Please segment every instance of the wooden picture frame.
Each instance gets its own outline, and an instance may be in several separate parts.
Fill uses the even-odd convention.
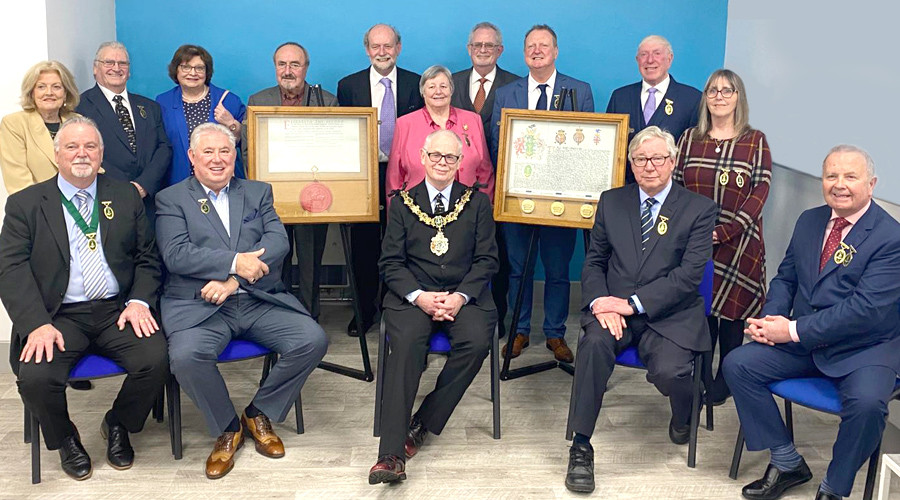
[[[563,111],[544,111],[513,109],[503,109],[501,116],[494,210],[495,221],[588,229],[592,228],[598,200],[603,191],[624,185],[628,134],[628,115]]]
[[[270,183],[273,188],[274,206],[283,223],[296,224],[379,222],[379,198],[377,113],[376,108],[344,107],[251,106],[247,110],[246,119],[248,128],[246,168],[248,178]]]

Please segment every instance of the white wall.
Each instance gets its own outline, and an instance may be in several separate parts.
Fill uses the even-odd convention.
[[[46,0],[47,9],[48,45],[48,59],[60,60],[74,74],[79,90],[84,91],[95,84],[92,71],[92,61],[100,43],[116,39],[115,0]]]
[[[892,34],[897,31],[896,19],[900,13],[900,4],[881,0],[822,0],[815,2],[794,2],[779,0],[729,0],[725,66],[737,72],[745,82],[751,110],[751,124],[767,134],[774,161],[788,167],[818,176],[824,156],[831,147],[839,143],[853,143],[869,151],[878,166],[879,181],[874,196],[900,204],[900,170],[896,166],[898,160],[896,122],[900,112],[900,101],[896,92],[900,69],[893,56]]]

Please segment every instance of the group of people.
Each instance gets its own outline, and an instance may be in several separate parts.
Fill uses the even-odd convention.
[[[319,273],[327,225],[283,226],[275,213],[271,185],[243,179],[248,140],[241,98],[212,84],[213,57],[196,44],[179,46],[167,69],[176,86],[153,100],[126,91],[131,61],[122,43],[102,43],[93,62],[96,86],[79,96],[70,72],[58,61],[41,62],[29,70],[22,84],[22,110],[0,121],[0,169],[10,196],[0,238],[0,297],[14,323],[12,363],[25,406],[39,418],[48,448],[59,449],[63,471],[79,480],[91,476],[91,462],[66,411],[65,390],[69,369],[89,347],[111,357],[129,373],[101,425],[110,465],[128,469],[135,459],[128,435],[140,430],[170,371],[202,412],[215,444],[206,463],[207,478],[227,475],[246,434],[265,457],[280,458],[285,450],[270,421],[282,422],[308,376],[325,354],[328,340],[317,322]],[[565,483],[571,491],[594,490],[592,435],[617,354],[633,344],[648,368],[647,377],[670,402],[669,438],[678,445],[688,441],[694,354],[720,347],[718,371],[708,392],[714,405],[733,395],[750,449],[771,449],[771,462],[764,477],[743,488],[747,499],[771,499],[812,477],[784,427],[766,384],[784,378],[818,375],[836,380],[845,406],[832,460],[816,498],[848,497],[856,472],[879,442],[900,362],[892,348],[900,339],[900,225],[873,201],[874,163],[865,151],[845,144],[830,151],[822,164],[825,205],[803,213],[767,298],[761,213],[771,184],[772,161],[765,134],[750,127],[748,98],[740,76],[724,68],[711,74],[702,91],[675,81],[669,72],[675,55],[667,39],[653,34],[640,42],[635,57],[642,80],[613,91],[605,111],[630,115],[626,186],[606,191],[599,200],[582,275],[581,328],[576,359],[565,339],[575,229],[541,227],[538,250],[545,272],[543,334],[556,360],[575,364],[572,424],[574,432]],[[372,65],[339,81],[336,96],[306,82],[310,54],[296,42],[282,43],[272,55],[277,85],[251,95],[248,105],[376,107],[378,113],[380,222],[352,226],[351,241],[362,316],[348,325],[348,334],[365,335],[380,311],[391,345],[387,355],[379,453],[368,477],[370,484],[406,479],[406,461],[416,455],[430,433],[439,434],[486,358],[495,326],[505,320],[508,300],[524,287],[523,309],[510,339],[513,358],[529,345],[534,268],[525,267],[529,228],[515,223],[494,224],[492,210],[501,113],[504,108],[595,112],[590,84],[557,72],[558,40],[551,26],[535,25],[524,36],[525,78],[504,71],[496,64],[504,49],[500,28],[486,21],[473,27],[466,44],[473,66],[456,74],[437,64],[419,75],[396,66],[403,45],[396,27],[372,25],[362,40]],[[280,358],[252,400],[241,412],[235,410],[215,360],[232,338],[246,338],[275,351]],[[412,411],[431,332],[439,327],[448,332],[452,352],[432,392]],[[707,262],[714,262],[713,306],[708,318],[698,288]],[[300,271],[299,298],[290,293],[287,268],[295,254]],[[558,99],[562,88],[573,89],[574,99]]]

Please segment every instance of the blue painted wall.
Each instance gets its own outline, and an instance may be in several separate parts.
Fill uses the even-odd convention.
[[[557,67],[562,72],[591,83],[598,111],[604,111],[611,90],[640,79],[634,58],[638,42],[649,33],[668,37],[676,54],[671,73],[681,82],[701,87],[710,72],[722,66],[724,60],[728,2],[721,0],[646,0],[639,2],[616,0],[577,0],[553,3],[534,1],[417,2],[406,0],[383,2],[348,0],[342,2],[258,1],[229,0],[186,2],[182,0],[120,0],[116,2],[117,36],[129,49],[133,66],[129,90],[152,97],[174,86],[167,74],[166,67],[175,49],[184,42],[202,45],[214,56],[214,84],[231,90],[245,101],[250,94],[275,83],[271,57],[275,47],[288,39],[302,43],[308,50],[312,59],[307,79],[334,93],[339,78],[369,66],[361,41],[366,28],[380,21],[392,24],[401,31],[403,49],[398,61],[401,67],[418,72],[437,62],[455,71],[471,66],[465,47],[470,27],[484,19],[497,24],[503,32],[505,49],[499,65],[518,74],[526,74],[522,50],[524,34],[535,23],[548,23],[558,33],[560,52]],[[571,265],[573,279],[579,277],[582,259],[580,249]]]

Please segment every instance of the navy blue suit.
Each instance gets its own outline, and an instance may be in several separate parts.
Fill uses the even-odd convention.
[[[699,104],[702,95],[700,91],[693,87],[679,83],[670,74],[670,82],[666,92],[648,123],[645,121],[641,101],[642,81],[619,88],[613,91],[606,109],[607,113],[629,114],[629,143],[636,133],[645,128],[654,125],[671,133],[677,142],[684,131],[689,128],[697,125]],[[626,183],[634,183],[635,179],[630,168],[626,168]],[[671,115],[666,112],[667,104],[671,104]]]
[[[547,338],[562,338],[565,333],[565,322],[568,316],[569,290],[569,263],[574,252],[576,229],[556,227],[541,227],[539,235],[540,256],[545,272],[545,286],[544,301],[545,315],[543,330]],[[518,292],[519,286],[525,286],[524,297],[516,332],[528,336],[530,331],[532,304],[534,267],[525,270],[525,261],[531,227],[521,224],[507,223],[502,225],[501,231],[505,239],[510,266],[509,301],[513,303]],[[528,76],[497,89],[491,121],[491,140],[490,147],[492,160],[496,166],[499,140],[499,125],[503,108],[528,109]],[[558,97],[562,88],[575,89],[577,112],[594,112],[594,103],[590,85],[557,72],[554,88],[548,100],[551,110],[572,110],[569,101],[559,103]]]
[[[734,398],[749,450],[759,450],[787,444],[790,439],[773,398],[766,387],[768,383],[789,378],[824,376],[836,381],[842,401],[841,423],[826,477],[830,486],[840,495],[849,496],[856,473],[880,442],[887,412],[887,402],[900,369],[900,286],[900,224],[874,202],[842,241],[856,250],[849,264],[841,265],[830,259],[822,272],[818,272],[826,225],[832,211],[827,205],[808,210],[800,216],[783,262],[771,283],[762,315],[781,315],[796,320],[799,343],[780,344],[773,347],[756,343],[747,344],[735,350],[726,358],[723,371]]]

